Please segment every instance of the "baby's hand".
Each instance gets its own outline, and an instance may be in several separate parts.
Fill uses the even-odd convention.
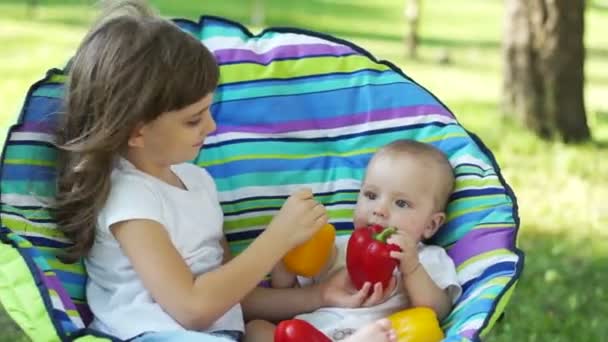
[[[418,254],[418,242],[416,241],[406,232],[397,230],[397,232],[391,235],[387,242],[388,243],[394,244],[400,247],[401,251],[392,251],[390,256],[400,261],[400,268],[403,275],[407,275],[418,267],[419,263]]]
[[[324,225],[328,222],[328,219],[325,207],[314,200],[311,189],[304,189],[296,192],[290,196],[268,226],[268,230],[278,234],[278,238],[277,242],[286,244],[291,249],[308,240]]]
[[[294,287],[297,283],[297,279],[295,274],[289,272],[281,260],[273,269],[271,272],[271,288],[290,288]]]

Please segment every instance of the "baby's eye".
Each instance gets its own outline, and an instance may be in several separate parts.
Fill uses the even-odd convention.
[[[395,203],[398,207],[403,208],[409,207],[409,204],[404,200],[397,200]]]
[[[376,195],[376,194],[370,191],[365,191],[364,193],[364,197],[365,197],[371,200],[375,200],[377,196]]]

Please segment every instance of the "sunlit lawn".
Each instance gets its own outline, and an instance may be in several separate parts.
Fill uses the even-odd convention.
[[[444,0],[426,1],[423,9],[421,58],[418,62],[403,58],[402,35],[406,27],[402,21],[402,0],[369,1],[307,0],[297,1],[267,0],[266,22],[268,26],[296,26],[325,32],[356,42],[380,58],[393,61],[409,75],[435,94],[455,113],[466,128],[479,135],[495,154],[505,176],[518,197],[522,226],[518,242],[527,255],[524,275],[507,309],[505,318],[490,334],[488,341],[599,341],[608,336],[608,327],[600,319],[608,310],[608,295],[603,287],[608,281],[608,230],[608,134],[608,43],[608,11],[590,5],[587,15],[586,102],[589,122],[593,130],[595,143],[568,147],[558,142],[543,142],[523,130],[513,119],[501,117],[498,109],[501,87],[501,66],[500,38],[502,30],[502,0]],[[42,77],[48,68],[63,66],[95,14],[86,1],[44,1],[33,17],[28,16],[25,6],[18,1],[0,1],[0,135],[15,118],[29,85]],[[202,13],[224,16],[248,24],[251,1],[208,0],[200,1],[152,1],[165,15],[195,18]],[[441,66],[436,61],[441,51],[447,51],[452,64]]]

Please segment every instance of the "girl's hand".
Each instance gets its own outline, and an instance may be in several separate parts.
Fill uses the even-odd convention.
[[[379,282],[374,285],[373,291],[369,297],[362,303],[361,307],[371,307],[382,303],[389,299],[393,293],[396,287],[397,283],[395,276],[392,276],[390,281],[386,289],[384,290],[382,285],[383,284]]]
[[[328,222],[328,219],[325,207],[314,200],[311,189],[302,189],[291,195],[283,205],[279,212],[273,219],[266,230],[277,234],[277,243],[285,244],[289,249],[293,248],[307,241],[324,225]]]
[[[414,239],[406,232],[398,230],[397,232],[391,235],[387,242],[388,243],[394,244],[400,247],[401,251],[392,251],[390,256],[400,261],[400,265],[401,273],[406,276],[415,270],[420,264],[418,257],[418,242]]]
[[[373,285],[368,282],[358,291],[351,281],[345,268],[342,268],[334,273],[329,279],[319,285],[322,301],[324,307],[340,307],[353,308],[374,306],[387,300],[392,293],[396,285],[396,281],[394,276],[385,292],[383,291],[381,282]]]

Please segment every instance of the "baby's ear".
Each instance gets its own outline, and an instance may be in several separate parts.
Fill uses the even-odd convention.
[[[429,220],[428,224],[423,233],[424,238],[427,239],[431,238],[437,231],[441,226],[444,223],[446,216],[444,212],[437,212],[433,214],[432,214]]]

